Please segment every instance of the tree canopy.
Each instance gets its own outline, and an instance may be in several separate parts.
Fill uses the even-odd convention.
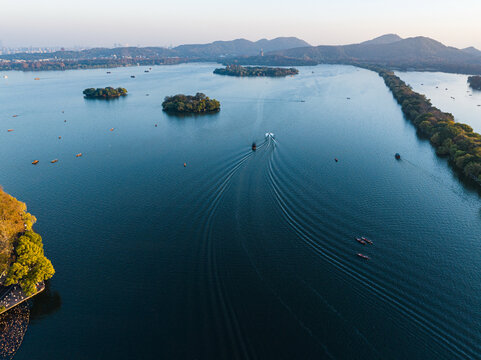
[[[215,99],[211,99],[202,93],[197,93],[195,96],[180,94],[165,97],[164,101],[162,104],[163,110],[167,112],[178,113],[211,113],[220,111],[220,102]]]
[[[468,82],[471,88],[475,89],[476,90],[481,90],[481,76],[472,76],[468,77]]]
[[[0,187],[0,274],[7,269],[13,250],[13,244],[18,234],[31,229],[36,220],[34,216],[25,211],[27,208],[25,203],[19,201],[15,198],[8,194]]]
[[[246,67],[238,65],[228,65],[224,68],[218,68],[214,70],[214,74],[233,76],[242,77],[283,77],[291,75],[296,75],[300,72],[295,68],[255,67]]]
[[[445,113],[433,106],[430,101],[425,96],[415,92],[391,71],[373,68],[384,80],[386,84],[392,92],[395,98],[401,106],[406,118],[414,124],[422,136],[429,138],[431,143],[439,156],[445,156],[449,157],[455,167],[462,172],[469,178],[481,185],[481,135],[474,132],[470,125],[455,122],[453,114]]]
[[[45,257],[43,247],[42,239],[40,235],[32,231],[26,231],[23,235],[19,237],[15,250],[16,255],[16,259],[10,267],[5,281],[5,285],[19,284],[26,295],[33,295],[36,291],[36,284],[49,279],[54,275],[55,271],[50,261]]]
[[[128,91],[124,88],[118,87],[120,88],[105,87],[107,88],[89,88],[84,90],[83,93],[86,98],[95,98],[104,99],[117,98],[121,96],[126,96]]]
[[[35,233],[32,229],[33,224],[36,222],[36,218],[28,212],[25,203],[19,201],[7,193],[0,187],[0,273],[6,272],[5,285],[19,284],[27,295],[32,294],[36,292],[36,284],[53,276],[54,270],[50,261],[45,257],[43,247],[41,236]]]

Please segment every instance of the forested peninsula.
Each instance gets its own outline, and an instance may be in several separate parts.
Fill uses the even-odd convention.
[[[164,111],[172,113],[212,113],[220,111],[220,102],[215,99],[211,99],[202,93],[197,93],[195,96],[180,94],[165,97],[164,101],[162,105]]]
[[[111,99],[116,98],[127,95],[127,90],[124,88],[118,87],[120,88],[105,87],[107,88],[89,88],[84,90],[83,93],[85,97],[85,98],[106,99]]]
[[[283,77],[291,75],[297,75],[299,72],[299,70],[294,68],[256,67],[246,67],[239,65],[228,65],[224,68],[218,68],[214,70],[214,74],[223,75],[242,77]]]
[[[45,280],[49,279],[54,275],[55,271],[50,261],[45,257],[41,236],[33,231],[32,227],[36,221],[36,217],[27,212],[26,204],[7,194],[0,186],[0,286],[3,290],[2,293],[5,293],[5,287],[11,287],[7,290],[15,291],[15,285],[18,285],[23,293],[21,296],[31,296],[36,293]],[[0,302],[0,313],[8,309],[10,305],[15,305],[14,303],[6,301],[2,298]]]
[[[440,156],[445,156],[449,158],[454,168],[462,171],[465,176],[475,181],[481,187],[481,135],[474,132],[472,128],[468,125],[456,122],[453,115],[449,113],[445,113],[433,106],[429,100],[423,95],[415,92],[403,81],[391,71],[377,68],[369,68],[378,72],[392,92],[395,98],[401,106],[405,117],[413,123],[421,135],[429,139],[436,152]]]
[[[468,78],[468,82],[471,88],[475,90],[481,90],[481,76],[471,76],[469,77]]]

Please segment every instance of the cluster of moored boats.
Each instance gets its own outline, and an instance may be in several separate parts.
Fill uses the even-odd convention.
[[[33,161],[32,162],[33,165],[37,165],[40,161],[37,159]],[[78,153],[74,156],[78,158],[83,156],[83,154],[82,153]],[[54,159],[50,161],[53,165],[53,163],[56,163],[60,160],[56,159]],[[15,130],[13,129],[7,129],[7,132],[12,132]],[[19,115],[16,114],[11,117],[17,118]],[[111,132],[115,130],[115,128],[111,128],[109,129]],[[62,136],[58,136],[59,141],[61,138],[62,140]],[[67,121],[68,120],[64,120],[65,124]],[[155,128],[156,127],[159,125],[155,124]],[[63,113],[64,113],[63,109],[62,112]],[[186,164],[183,165],[186,166]]]
[[[373,245],[373,241],[365,237],[355,237],[355,240],[359,243],[363,245]],[[364,259],[369,260],[370,258],[370,257],[361,253],[357,253],[357,256]]]
[[[33,165],[37,165],[39,162],[39,160],[34,160],[32,163]],[[60,160],[56,159],[54,159],[49,162],[53,163],[56,163]],[[82,156],[83,154],[81,153],[79,153],[75,155],[77,158]]]

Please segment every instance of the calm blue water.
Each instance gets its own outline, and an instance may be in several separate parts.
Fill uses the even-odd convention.
[[[57,270],[48,291],[34,300],[29,325],[16,359],[461,359],[481,357],[481,205],[479,195],[461,184],[443,159],[437,158],[429,143],[418,138],[380,77],[372,72],[345,66],[302,67],[298,76],[283,79],[235,78],[212,75],[215,63],[156,67],[146,74],[143,67],[103,70],[30,73],[11,72],[8,79],[0,79],[0,182],[5,190],[28,204],[29,211],[39,218],[35,229],[43,236],[47,255]],[[217,115],[180,118],[166,115],[160,108],[164,96],[199,91],[222,101],[222,111]],[[126,86],[129,96],[113,101],[94,101],[81,98],[84,87]],[[353,237],[364,235],[375,241],[373,246],[360,246]],[[274,131],[277,140],[264,140],[265,131]],[[358,251],[371,257],[368,261],[356,257]],[[256,153],[249,150],[253,140],[259,145]],[[394,152],[402,153],[402,161],[395,161]]]
[[[454,114],[457,121],[470,125],[476,132],[481,133],[481,91],[474,90],[470,88],[467,82],[468,75],[453,74],[434,72],[436,73],[426,72],[399,72],[396,74],[413,87],[414,90],[427,96],[435,106],[446,112]]]

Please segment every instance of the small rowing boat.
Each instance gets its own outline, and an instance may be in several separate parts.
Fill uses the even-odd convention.
[[[371,245],[373,245],[373,241],[365,237],[361,237],[361,241],[362,240]]]
[[[366,243],[363,239],[356,237],[356,239],[355,237],[356,241],[364,245],[366,245]]]

